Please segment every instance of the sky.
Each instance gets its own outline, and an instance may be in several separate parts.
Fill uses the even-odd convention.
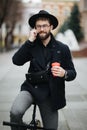
[[[30,2],[31,1],[35,3],[39,3],[43,0],[21,0],[25,3]],[[74,0],[75,1],[81,1],[79,0]],[[70,1],[74,1],[72,0],[70,0]],[[67,0],[65,0],[65,1],[66,1]]]
[[[40,3],[42,1],[40,0],[21,0],[25,3],[30,2],[31,1],[35,3]]]

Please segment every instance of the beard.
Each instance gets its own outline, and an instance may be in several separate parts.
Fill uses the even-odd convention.
[[[38,35],[38,36],[40,39],[41,40],[45,40],[50,36],[50,32],[46,33],[48,32],[40,32]]]

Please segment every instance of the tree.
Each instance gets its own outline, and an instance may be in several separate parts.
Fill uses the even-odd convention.
[[[77,4],[74,4],[73,8],[72,8],[70,17],[68,18],[67,19],[64,23],[60,28],[59,31],[63,30],[61,31],[63,32],[68,29],[71,29],[74,33],[78,41],[80,41],[84,38],[84,34],[82,28],[80,24],[80,21],[81,15]]]
[[[81,25],[80,26],[80,21],[81,15],[79,11],[78,5],[76,4],[75,4],[72,9],[70,18],[69,23],[69,27],[72,31],[73,30],[74,33],[78,41],[82,40],[84,36]]]
[[[23,6],[21,2],[16,0],[17,1],[14,0],[13,1],[10,8],[11,11],[9,11],[9,15],[6,17],[6,24],[7,34],[5,40],[5,45],[8,50],[13,43],[13,33],[16,23],[20,21],[21,19],[22,21],[22,14]]]
[[[69,22],[68,19],[64,21],[63,25],[59,28],[59,32],[62,32],[63,33],[69,28],[68,25]]]
[[[7,34],[5,40],[5,44],[7,48],[12,42],[14,40],[12,39],[13,37],[13,31],[17,22],[21,20],[22,18],[23,5],[21,1],[19,0],[0,0],[0,32],[1,32],[1,28],[3,23],[5,23],[6,27],[6,30]],[[10,36],[10,41],[8,42],[9,37],[8,39],[8,37]],[[0,33],[0,37],[1,37],[1,33]],[[0,39],[1,42],[1,38]]]
[[[8,5],[9,1],[8,3],[9,0],[5,1],[7,0],[0,0],[0,47],[2,47],[2,29],[1,29],[3,22],[4,24],[5,18],[7,15]]]

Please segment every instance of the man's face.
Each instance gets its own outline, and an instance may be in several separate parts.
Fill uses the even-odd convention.
[[[50,24],[48,20],[37,20],[36,23],[35,27],[38,33],[39,38],[42,40],[46,40],[50,35],[51,29],[52,31],[53,26],[51,25]]]

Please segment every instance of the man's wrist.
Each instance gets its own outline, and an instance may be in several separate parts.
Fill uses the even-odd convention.
[[[67,79],[68,78],[67,71],[65,69],[64,79]]]

